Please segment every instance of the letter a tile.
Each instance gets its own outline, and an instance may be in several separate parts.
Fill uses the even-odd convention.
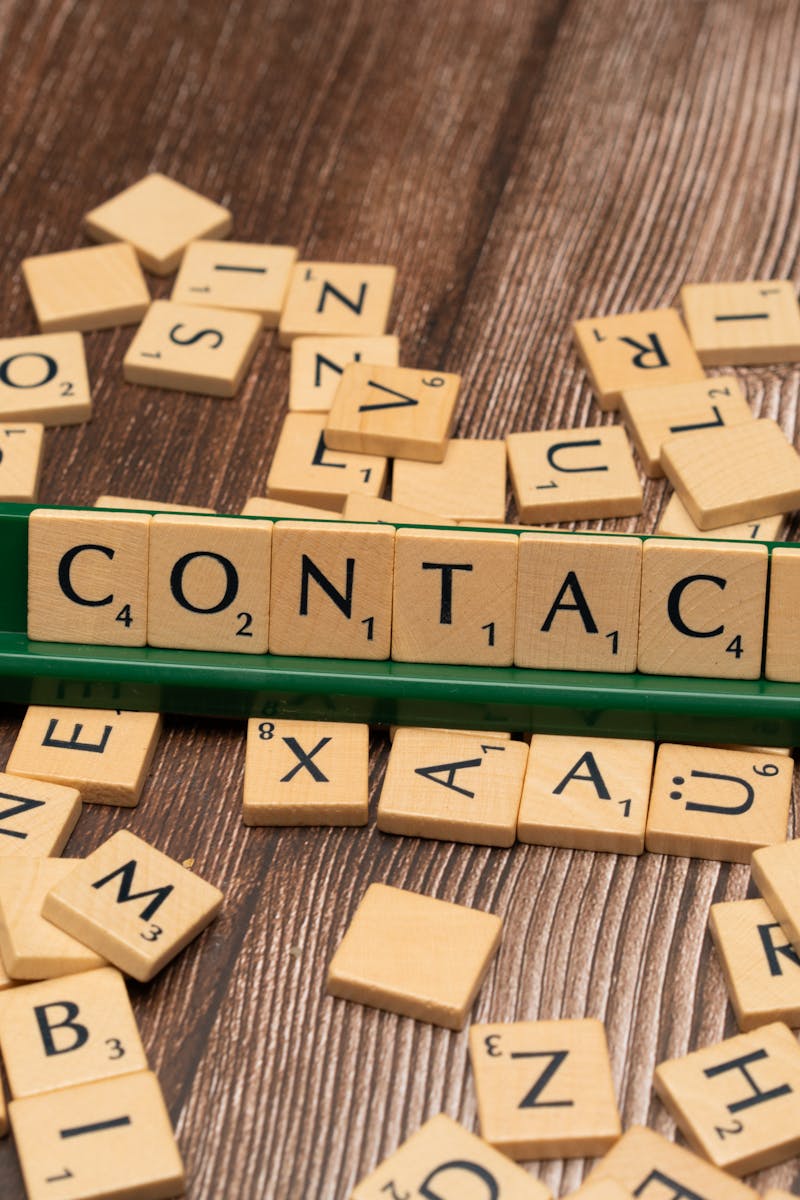
[[[705,366],[753,365],[800,361],[800,309],[792,281],[768,280],[730,283],[687,284],[681,290],[681,300],[690,336],[701,361]]]
[[[396,275],[396,267],[384,265],[311,262],[297,262],[293,269],[279,324],[279,344],[286,347],[300,334],[363,336],[384,335],[386,328]]]
[[[593,1183],[610,1178],[621,1184],[632,1195],[647,1200],[662,1200],[666,1197],[676,1200],[757,1200],[757,1192],[683,1147],[675,1144],[652,1130],[636,1125],[628,1130],[592,1170],[586,1182]]]
[[[800,1027],[800,957],[785,936],[778,921],[763,899],[746,899],[714,904],[710,908],[709,928],[720,957],[730,999],[740,1030],[746,1032],[773,1021],[782,1021],[794,1028]]]
[[[42,917],[41,910],[45,897],[51,888],[62,881],[81,860],[60,858],[16,858],[0,860],[0,953],[10,977],[19,980],[43,980],[91,970],[105,965],[104,958]]]
[[[640,514],[642,507],[642,487],[624,430],[619,425],[587,429],[561,429],[509,434],[507,438],[509,465],[516,504],[520,521],[538,523]]]
[[[60,786],[56,784],[19,778],[9,774],[0,773],[0,857],[14,856],[41,857],[60,855],[80,815],[82,806],[79,792],[74,788]]]
[[[345,365],[328,417],[325,432],[325,444],[334,449],[377,454],[429,462],[442,462],[446,453],[455,415],[455,408],[461,376],[428,370],[374,366],[363,362]]]

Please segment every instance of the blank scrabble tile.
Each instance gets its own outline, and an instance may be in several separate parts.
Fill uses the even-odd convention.
[[[484,845],[511,846],[515,841],[518,810],[528,754],[527,744],[486,736],[486,740],[477,740],[474,735],[409,728],[398,729],[392,743],[377,810],[377,826],[384,832]]]
[[[176,181],[158,173],[152,173],[89,212],[84,219],[85,228],[92,237],[103,242],[120,240],[132,244],[146,269],[158,275],[168,275],[177,268],[189,243],[202,238],[225,237],[231,229],[232,219],[229,210]]]
[[[701,362],[707,366],[752,365],[800,361],[800,310],[792,281],[767,280],[729,283],[686,284],[681,290],[681,302],[690,336]]]
[[[585,429],[557,429],[511,434],[506,438],[513,491],[520,521],[537,523],[639,514],[642,508],[642,488],[625,432],[619,425]]]
[[[654,755],[654,742],[641,740],[533,734],[531,742],[519,813],[517,835],[521,842],[616,853],[642,854],[643,850]]]
[[[649,851],[724,861],[749,862],[752,851],[758,847],[786,841],[794,762],[786,756],[665,743],[660,746],[656,760],[646,832],[646,846]]]
[[[653,538],[643,543],[638,670],[647,674],[752,679],[760,676],[766,602],[768,552],[765,545]]]
[[[198,307],[158,299],[151,305],[123,359],[123,378],[132,383],[211,396],[228,397],[235,395],[242,383],[256,350],[261,329],[261,319],[253,313]]]
[[[354,454],[327,450],[324,439],[325,414],[289,412],[284,420],[267,479],[267,494],[270,500],[286,501],[304,506],[342,510],[348,495],[354,492],[379,497],[385,484],[387,472],[387,460],[384,456]]]
[[[351,336],[375,336],[385,334],[396,276],[396,267],[384,265],[313,262],[303,261],[296,264],[293,269],[279,324],[279,343],[288,347],[298,335]]]
[[[161,1090],[155,1075],[145,1070],[124,1077],[94,1082],[38,1096],[12,1101],[9,1106],[10,1120],[29,1200],[88,1200],[104,1200],[113,1197],[128,1200],[166,1200],[184,1193],[185,1181],[183,1166]]]
[[[642,547],[640,539],[608,535],[527,533],[520,535],[514,661],[517,666],[559,669],[630,672],[635,669],[637,654]]]
[[[542,1159],[593,1156],[606,1152],[621,1135],[621,1124],[615,1096],[604,1026],[597,1019],[528,1021],[470,1026],[469,1049],[476,1090],[481,1137],[513,1159]]]
[[[21,1098],[146,1069],[148,1065],[123,977],[115,968],[105,968],[19,987],[0,995],[0,1047],[12,1097]]]
[[[138,803],[160,734],[162,722],[160,714],[152,713],[39,706],[29,706],[6,765],[7,774],[78,788],[83,803],[102,803],[131,808]]]
[[[36,501],[42,464],[44,425],[38,424],[0,424],[0,501],[31,502]]]
[[[771,541],[778,540],[785,521],[785,515],[781,514],[756,519],[752,521],[721,526],[704,532],[694,522],[686,510],[678,495],[673,493],[664,510],[655,532],[659,535],[686,538],[737,540],[754,540]]]
[[[349,362],[360,362],[377,365],[397,366],[399,362],[399,340],[396,336],[386,335],[371,337],[321,337],[317,336],[297,337],[292,340],[288,407],[289,411],[328,412],[344,368]]]
[[[147,982],[207,926],[220,910],[224,896],[218,889],[130,832],[121,829],[82,861],[46,895],[42,911],[44,917],[107,958],[112,963],[141,982]]]
[[[74,788],[61,786],[56,784],[20,778],[0,772],[0,857],[14,856],[41,857],[60,855],[79,817],[82,806],[79,792]]]
[[[746,1032],[773,1021],[782,1021],[794,1028],[800,1027],[800,958],[782,931],[779,923],[763,899],[746,899],[712,904],[709,917],[709,928],[719,954],[729,995],[739,1029]]]
[[[329,966],[327,985],[328,994],[456,1030],[461,1029],[500,943],[502,922],[496,915],[375,882],[368,887]]]
[[[498,439],[451,439],[442,463],[425,463],[402,459],[395,462],[393,469],[392,498],[394,502],[465,522],[484,521],[498,524],[504,522],[506,506],[506,450],[504,442]]]
[[[92,414],[92,402],[82,336],[79,332],[66,332],[0,339],[0,421],[38,422],[45,426],[63,426],[88,421]]]
[[[167,503],[159,501],[105,494],[98,497],[94,504],[95,508],[126,509],[149,511],[199,513],[211,515],[216,511],[210,508],[194,505]]]
[[[90,970],[105,965],[104,957],[40,916],[44,899],[51,888],[62,881],[81,860],[58,858],[0,858],[0,952],[9,977],[19,980],[42,980]]]
[[[340,825],[365,825],[368,818],[369,788],[368,772],[369,752],[369,727],[365,724],[253,718],[248,721],[245,764],[243,817],[245,825],[302,826]]]
[[[656,1066],[654,1087],[691,1147],[719,1167],[738,1175],[753,1172],[783,1161],[800,1152],[800,1108],[796,1102],[800,1084],[800,1046],[791,1031],[779,1022],[733,1037]]]
[[[460,375],[401,367],[377,366],[365,363],[351,363],[344,367],[328,416],[325,431],[326,445],[334,449],[379,454],[418,461],[440,463],[444,460],[455,419],[456,404],[461,380]]]
[[[369,497],[356,492],[346,498],[342,516],[346,520],[376,522],[391,524],[417,524],[439,526],[453,526],[457,523],[449,518],[443,517],[435,513],[420,510],[377,497]]]
[[[205,305],[215,308],[254,312],[260,316],[264,327],[275,327],[278,323],[292,268],[297,258],[297,249],[291,246],[203,240],[190,243],[185,250],[171,294],[171,301],[186,305]]]
[[[654,1131],[641,1126],[630,1127],[611,1149],[594,1167],[587,1178],[590,1184],[612,1178],[631,1194],[646,1200],[664,1200],[665,1196],[695,1198],[699,1200],[757,1200],[758,1192],[681,1146],[675,1144]]]
[[[241,516],[255,516],[275,518],[306,519],[322,520],[327,519],[338,521],[342,520],[342,514],[337,511],[296,504],[290,502],[258,497],[250,497],[242,508]]]
[[[272,522],[179,514],[155,515],[151,528],[148,579],[148,645],[163,647],[256,654],[267,653],[269,626],[269,600]]]
[[[392,590],[395,530],[389,526],[281,521],[273,530],[272,587],[270,602],[270,653],[280,655],[307,655],[329,658],[388,659],[391,645]]]
[[[510,666],[513,660],[518,541],[517,535],[487,532],[399,529],[396,534],[392,631],[392,658],[398,661]]]
[[[150,305],[150,294],[133,248],[128,244],[117,242],[109,245],[84,248],[23,259],[22,271],[42,334],[68,330],[87,331],[139,323]]]
[[[800,952],[800,869],[800,838],[754,850],[751,861],[752,878],[764,899],[796,951]]]
[[[623,391],[630,388],[688,383],[702,379],[705,373],[678,314],[674,309],[657,309],[645,311],[578,320],[572,326],[579,356],[587,370],[600,408],[604,410],[617,409]]]
[[[771,553],[769,597],[766,637],[766,657],[764,674],[768,679],[791,682],[800,682],[800,621],[797,610],[797,598],[800,587],[800,545],[796,548],[775,548]]]

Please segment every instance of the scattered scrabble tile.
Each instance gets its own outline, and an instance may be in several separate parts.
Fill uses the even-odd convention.
[[[345,366],[328,415],[325,431],[325,443],[330,448],[438,463],[444,460],[455,419],[455,408],[460,386],[460,375],[401,367],[377,366],[365,363],[352,363]]]
[[[332,995],[457,1030],[462,1028],[501,939],[502,919],[492,914],[375,882],[366,891],[328,968],[327,991]]]
[[[92,414],[92,403],[82,335],[76,331],[0,339],[0,420],[38,422],[45,426],[62,426],[88,421]]]
[[[494,740],[511,740],[511,733],[507,731],[501,731],[434,728],[428,732],[451,734],[457,734],[481,739],[485,741]],[[413,728],[418,730],[422,727],[399,725],[389,725],[389,737],[391,743],[399,729],[406,728]]]
[[[123,242],[109,245],[84,248],[27,258],[22,263],[23,274],[41,331],[47,333],[69,330],[85,331],[139,323],[150,305],[150,295],[133,248]]]
[[[476,1090],[481,1136],[512,1159],[535,1159],[594,1156],[605,1152],[621,1136],[621,1126],[611,1073],[605,1031],[601,1022],[589,1019],[574,1020],[529,1021],[501,1024],[472,1025],[469,1032],[469,1049]]]
[[[653,310],[577,320],[573,327],[578,353],[588,373],[599,405],[603,411],[618,408],[623,390],[639,387],[688,383],[702,379],[705,373],[677,312],[672,309]]]
[[[652,538],[643,544],[638,670],[643,673],[724,678],[754,679],[760,676],[767,584],[768,550],[763,544],[660,539]]]
[[[79,792],[73,788],[45,782],[31,780],[0,773],[0,857],[21,856],[43,857],[60,855],[79,817],[82,806]]]
[[[279,341],[281,346],[289,346],[296,336],[303,334],[334,336],[374,336],[385,334],[397,270],[387,265],[311,262],[304,261],[296,264],[293,268],[279,324]]]
[[[349,362],[362,362],[376,365],[397,366],[399,362],[399,339],[393,335],[369,337],[296,337],[292,342],[288,407],[290,411],[328,412],[344,368]]]
[[[9,1109],[11,1125],[29,1200],[80,1200],[118,1197],[127,1200],[163,1200],[183,1194],[185,1183],[183,1167],[158,1081],[151,1072],[141,1071],[120,1078],[110,1079],[10,1102]]]
[[[32,984],[3,993],[0,997],[0,1048],[12,1096],[20,1098],[146,1069],[148,1065],[122,975],[113,968],[106,968]]]
[[[800,1108],[796,1102],[800,1085],[800,1047],[794,1035],[782,1023],[773,1023],[661,1064],[655,1069],[654,1088],[692,1147],[719,1167],[739,1175],[756,1171],[780,1162],[800,1152]]]
[[[780,925],[765,902],[759,898],[711,904],[709,928],[720,956],[728,992],[740,1030],[746,1032],[772,1021],[782,1021],[794,1028],[800,1027],[800,957],[782,932]]]
[[[456,522],[449,518],[433,513],[420,510],[377,497],[370,497],[356,492],[347,497],[342,514],[343,519],[355,521],[370,521],[391,524],[413,524],[454,526]]]
[[[768,1188],[764,1191],[762,1200],[792,1200],[793,1193],[777,1188]]]
[[[0,425],[0,501],[33,502],[37,495],[42,461],[44,426],[39,424]]]
[[[384,486],[387,472],[387,459],[381,456],[352,454],[327,450],[324,440],[325,414],[289,412],[285,418],[267,479],[267,492],[270,500],[279,500],[301,505],[341,511],[349,494],[356,492],[371,496],[380,496]]]
[[[18,980],[42,980],[90,970],[105,965],[104,957],[41,917],[42,904],[49,890],[64,879],[80,860],[60,858],[18,858],[0,859],[0,951],[6,969],[11,978]]]
[[[88,233],[98,241],[123,241],[131,244],[145,267],[156,275],[167,275],[176,269],[188,244],[202,238],[225,237],[231,228],[232,218],[228,210],[191,189],[159,173],[152,173],[89,212],[83,220]]]
[[[800,683],[800,623],[797,612],[797,597],[800,586],[800,548],[778,548],[773,549],[770,560],[770,578],[768,612],[766,631],[766,656],[764,673],[767,679]]]
[[[598,534],[525,533],[520,535],[514,662],[519,666],[566,670],[596,670],[631,673],[635,668],[637,655],[642,548],[640,539]]]
[[[730,283],[706,283],[685,285],[681,290],[681,302],[691,338],[701,362],[706,366],[751,365],[800,361],[800,312],[793,284],[789,281],[768,280]]]
[[[110,962],[141,982],[147,982],[207,926],[219,911],[224,897],[218,889],[130,832],[121,829],[72,869],[46,896],[42,910],[44,917],[106,957]]]
[[[655,532],[659,535],[685,538],[751,540],[773,541],[778,539],[785,520],[785,514],[779,514],[768,517],[759,518],[754,521],[724,525],[704,532],[694,522],[677,494],[672,494],[663,512]]]
[[[27,710],[6,767],[8,774],[77,788],[84,803],[102,803],[131,807],[138,803],[161,730],[161,715],[153,713],[38,706],[29,706]]]
[[[588,1180],[574,1192],[570,1193],[570,1200],[630,1200],[630,1194],[623,1186],[611,1178],[593,1181]]]
[[[95,508],[127,509],[147,511],[199,513],[212,515],[215,510],[205,507],[194,505],[167,503],[153,500],[135,498],[104,494],[98,497],[94,504]]]
[[[654,753],[654,742],[639,740],[534,734],[531,742],[519,813],[517,837],[527,843],[618,853],[642,854],[643,850]]]
[[[547,522],[639,514],[642,508],[642,488],[624,430],[619,425],[585,429],[557,429],[511,434],[506,438],[513,491],[520,520],[524,522]]]
[[[593,1183],[612,1178],[631,1194],[644,1200],[664,1200],[664,1195],[689,1200],[757,1200],[757,1192],[691,1152],[645,1127],[634,1126],[627,1130],[615,1145],[595,1166],[588,1176],[588,1182]]]
[[[186,247],[170,297],[173,302],[186,305],[206,305],[213,308],[249,311],[258,314],[264,327],[277,327],[291,271],[297,257],[297,249],[288,246],[199,240],[191,243]]]
[[[242,508],[241,516],[255,516],[277,518],[326,520],[342,520],[342,514],[337,511],[296,504],[290,502],[258,497],[250,497]]]
[[[442,463],[425,463],[402,459],[395,461],[393,469],[392,498],[396,503],[448,517],[462,522],[485,521],[498,524],[504,522],[506,505],[506,451],[504,441],[497,439],[464,439],[451,439]]]
[[[338,825],[365,825],[368,818],[369,788],[368,772],[369,752],[369,728],[364,724],[286,720],[266,720],[258,717],[248,720],[244,783],[244,824],[249,825],[301,826]]]
[[[377,810],[377,827],[385,832],[485,845],[510,846],[515,842],[518,810],[528,751],[525,743],[488,737],[478,742],[473,735],[411,728],[397,730],[392,744]]]
[[[794,839],[786,842],[757,849],[753,854],[751,861],[752,878],[767,904],[795,949],[800,953],[800,857],[800,839]]]
[[[756,847],[785,842],[791,794],[793,763],[788,757],[665,743],[660,746],[656,760],[646,831],[646,847],[650,851],[723,861],[747,862]]]
[[[0,1137],[4,1137],[9,1133],[8,1115],[6,1101],[1,1082],[0,1085]]]

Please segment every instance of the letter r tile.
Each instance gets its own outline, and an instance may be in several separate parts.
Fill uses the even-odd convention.
[[[613,1180],[622,1185],[629,1194],[644,1200],[750,1200],[758,1200],[758,1194],[754,1190],[680,1145],[645,1127],[633,1125],[595,1166],[588,1177],[587,1183],[596,1184],[602,1181]]]

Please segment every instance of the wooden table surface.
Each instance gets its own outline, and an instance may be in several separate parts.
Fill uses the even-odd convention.
[[[799,6],[791,0],[450,0],[442,4],[355,0],[235,0],[225,3],[4,0],[2,12],[0,155],[3,332],[12,336],[36,331],[18,265],[24,256],[84,245],[80,219],[87,210],[151,170],[160,170],[233,208],[235,238],[296,244],[305,258],[387,262],[399,268],[391,326],[401,337],[403,362],[463,374],[458,435],[492,436],[548,426],[604,424],[572,347],[569,322],[579,316],[671,304],[684,280],[800,277]],[[191,1200],[347,1200],[350,1187],[428,1117],[442,1110],[476,1128],[475,1094],[467,1062],[467,1036],[330,999],[324,993],[325,966],[369,881],[383,881],[501,913],[506,921],[503,946],[473,1013],[478,1020],[594,1016],[605,1020],[624,1123],[647,1122],[670,1136],[675,1128],[650,1090],[654,1064],[735,1031],[707,924],[709,902],[748,894],[749,868],[646,854],[638,859],[522,846],[502,851],[387,836],[374,830],[245,829],[241,821],[244,723],[170,717],[138,809],[87,808],[67,850],[81,856],[118,828],[129,827],[225,889],[225,915],[150,985],[131,989],[148,1051],[161,1080],[186,1161]],[[90,425],[48,431],[41,501],[87,504],[104,491],[235,510],[263,488],[288,396],[288,354],[268,335],[236,400],[189,397],[124,384],[120,363],[133,331],[122,329],[85,338],[97,409]],[[797,434],[799,369],[740,370],[754,409]],[[557,1195],[577,1187],[588,1164],[575,1160],[530,1167]],[[648,481],[642,518],[605,522],[605,528],[653,530],[668,491],[661,481]],[[12,1144],[0,1144],[0,1197],[15,1200],[24,1195]],[[756,1176],[756,1185],[800,1186],[799,1160]],[[21,714],[6,707],[0,716],[3,755],[12,747]],[[388,739],[373,735],[373,791],[382,779]],[[167,295],[172,282],[151,280],[154,295]]]

